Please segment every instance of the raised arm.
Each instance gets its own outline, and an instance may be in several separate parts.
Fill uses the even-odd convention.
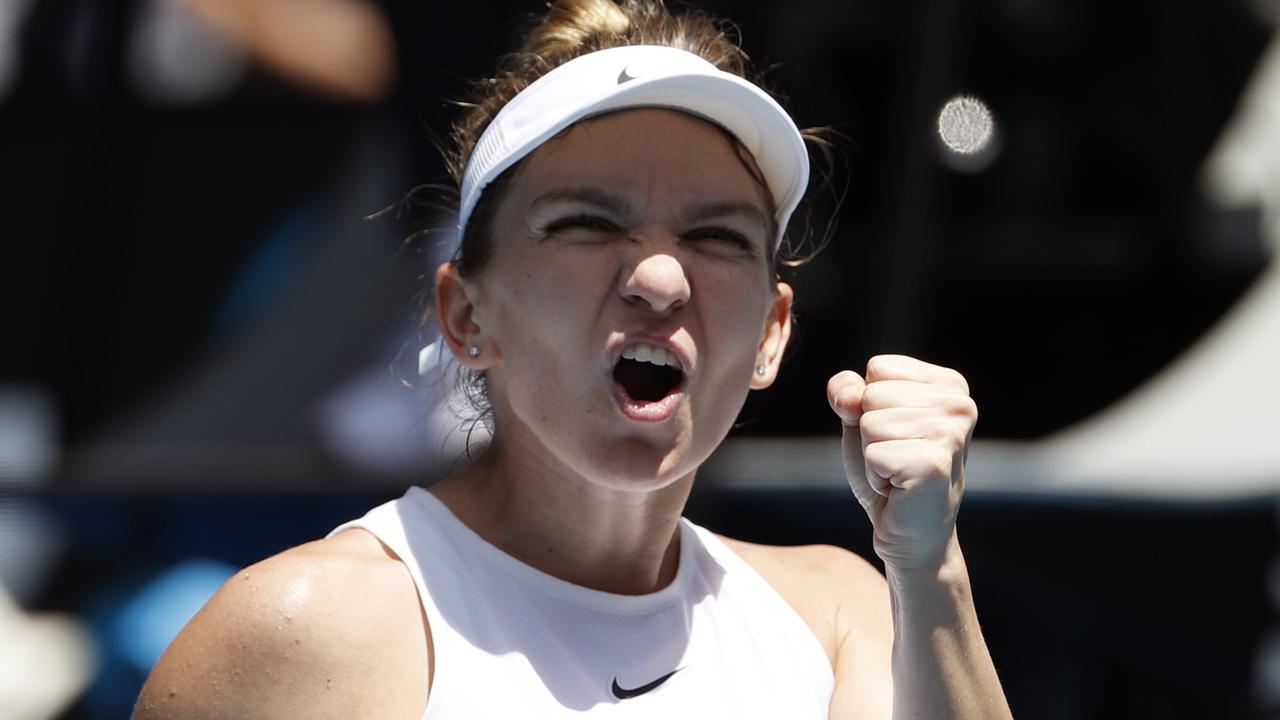
[[[1003,720],[1012,717],[979,627],[964,559],[955,530],[955,518],[964,488],[964,465],[977,413],[964,379],[957,372],[903,356],[885,355],[868,361],[866,380],[850,370],[838,374],[828,383],[828,400],[843,423],[844,464],[852,490],[873,524],[875,550],[885,564],[893,629],[891,670],[893,718],[968,720]],[[834,720],[861,717],[856,695],[838,684],[848,673],[840,672],[831,715]]]

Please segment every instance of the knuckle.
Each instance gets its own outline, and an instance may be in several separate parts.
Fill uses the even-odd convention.
[[[863,403],[866,408],[881,408],[885,406],[887,400],[885,396],[887,388],[883,383],[873,383],[867,385],[863,393]]]
[[[953,462],[952,453],[943,448],[939,447],[932,453],[930,453],[927,468],[931,475],[938,477],[950,477]]]
[[[871,410],[864,412],[859,422],[859,428],[863,434],[864,442],[872,442],[885,439],[886,423],[885,413],[881,410]]]
[[[878,397],[879,391],[874,389],[875,388],[875,384],[869,384],[862,390],[861,399],[864,410],[869,411],[875,407],[875,398]]]
[[[867,363],[867,374],[868,378],[875,376],[877,377],[887,373],[893,361],[892,356],[886,355],[877,355],[870,358]]]
[[[927,426],[926,437],[936,441],[949,442],[954,435],[957,426],[950,418],[943,416],[934,416],[929,419]]]
[[[977,407],[972,398],[967,395],[957,394],[949,394],[945,402],[944,407],[948,414],[965,418],[976,418],[977,412]]]
[[[863,453],[866,463],[870,466],[878,470],[883,469],[889,456],[888,449],[883,442],[869,442],[864,446]]]

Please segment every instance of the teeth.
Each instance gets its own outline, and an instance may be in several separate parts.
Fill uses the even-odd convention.
[[[674,355],[663,348],[641,343],[627,348],[621,353],[623,358],[640,362],[646,362],[660,366],[668,366],[680,370],[680,364]]]

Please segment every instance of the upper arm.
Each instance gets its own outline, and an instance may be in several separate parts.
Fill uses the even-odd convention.
[[[324,690],[322,673],[333,659],[330,646],[322,640],[325,622],[313,577],[308,577],[301,563],[277,556],[234,575],[178,635],[152,670],[139,698],[134,715],[135,720],[179,718],[285,717],[297,696],[310,697]]]
[[[893,630],[888,588],[884,576],[866,560],[846,550],[833,548],[834,555],[828,569],[827,585],[834,594],[836,602],[836,655],[834,668],[835,684],[829,715],[834,720],[887,720],[892,717],[892,691],[891,658],[893,642]]]
[[[404,631],[403,621],[421,619],[415,595],[410,609],[401,584],[387,568],[297,548],[254,565],[232,577],[181,632],[155,666],[142,691],[134,712],[134,720],[250,718],[409,717],[412,711],[400,706],[416,702],[403,688],[419,685],[424,702],[429,668],[423,661],[388,674],[385,660],[414,654],[413,633]]]

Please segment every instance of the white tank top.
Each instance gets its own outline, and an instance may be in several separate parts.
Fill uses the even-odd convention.
[[[599,717],[603,718],[788,719],[826,718],[834,681],[829,659],[806,623],[760,575],[710,532],[682,518],[679,567],[671,585],[647,595],[618,595],[577,586],[533,568],[485,541],[457,518],[433,494],[414,486],[403,496],[335,529],[362,528],[374,534],[400,557],[411,572],[431,628],[436,664],[424,720]]]

